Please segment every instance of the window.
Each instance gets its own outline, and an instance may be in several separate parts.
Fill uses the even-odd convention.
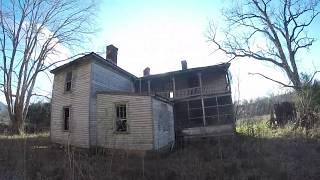
[[[171,100],[174,96],[173,92],[171,91],[170,90],[169,95],[169,96]]]
[[[72,83],[72,72],[68,72],[66,75],[65,87],[65,91],[67,92],[71,91]]]
[[[68,131],[69,129],[70,113],[70,107],[64,107],[63,110],[63,127],[65,131]]]
[[[123,104],[116,104],[116,118],[115,120],[116,132],[127,132],[128,128],[127,127],[127,104],[121,103]]]

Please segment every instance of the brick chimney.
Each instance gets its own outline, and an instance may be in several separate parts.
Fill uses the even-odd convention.
[[[117,65],[117,61],[118,47],[117,49],[114,45],[110,44],[112,45],[108,45],[106,48],[106,59],[110,61],[116,65]]]
[[[146,67],[143,72],[143,76],[147,76],[150,75],[150,68],[148,67]]]
[[[186,70],[187,68],[187,61],[186,60],[182,60],[181,62],[182,70]]]

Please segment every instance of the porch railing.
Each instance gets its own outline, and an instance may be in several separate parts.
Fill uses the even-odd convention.
[[[224,88],[214,86],[210,85],[212,86],[203,86],[202,88],[202,92],[200,87],[187,88],[183,89],[175,90],[175,94],[173,91],[158,91],[154,93],[158,95],[169,99],[178,99],[190,97],[201,95],[201,92],[203,95],[214,94],[223,93],[231,91],[227,88],[228,87]]]

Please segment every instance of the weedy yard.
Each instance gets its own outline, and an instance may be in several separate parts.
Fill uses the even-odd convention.
[[[50,142],[48,133],[23,135],[19,136],[9,136],[1,135],[0,140],[0,179],[126,179],[246,179],[250,180],[271,179],[309,179],[320,179],[320,129],[314,129],[307,137],[302,129],[293,130],[291,125],[278,129],[269,129],[263,116],[244,120],[237,121],[237,134],[231,137],[200,138],[196,140],[188,141],[184,145],[178,144],[172,152],[164,153],[148,153],[121,151],[115,151],[102,149],[89,151],[77,148],[59,146]]]

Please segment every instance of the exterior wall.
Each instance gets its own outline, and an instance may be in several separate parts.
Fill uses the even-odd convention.
[[[91,67],[87,60],[87,63],[77,65],[64,70],[55,74],[52,95],[51,123],[51,130],[50,136],[52,141],[55,142],[65,144],[69,143],[76,146],[85,147],[89,147],[89,108],[90,76]],[[71,114],[69,122],[69,131],[63,131],[63,106],[70,106],[70,110]],[[70,71],[72,70],[72,87],[71,92],[65,92],[64,89],[66,73]]]
[[[97,94],[97,145],[102,147],[109,148],[121,149],[136,150],[149,150],[153,149],[153,130],[151,98],[150,96],[138,96],[126,95],[104,94]],[[116,133],[114,129],[115,107],[116,102],[124,102],[128,104],[127,110],[128,124],[128,133]]]
[[[226,74],[224,73],[214,74],[210,74],[204,73],[202,76],[202,85],[205,86],[209,86],[214,87],[214,89],[218,91],[222,91],[226,90],[227,85]]]
[[[108,66],[102,64],[97,62],[91,64],[91,85],[90,106],[90,122],[90,145],[91,145],[95,146],[96,144],[97,133],[96,126],[96,105],[97,99],[96,92],[99,91],[118,91],[133,92],[134,90],[134,85],[132,80],[131,80],[127,77],[118,73]]]
[[[172,105],[163,102],[154,98],[152,98],[152,107],[153,119],[154,139],[154,149],[158,150],[165,146],[169,145],[175,141],[174,124],[173,113],[173,109]]]

